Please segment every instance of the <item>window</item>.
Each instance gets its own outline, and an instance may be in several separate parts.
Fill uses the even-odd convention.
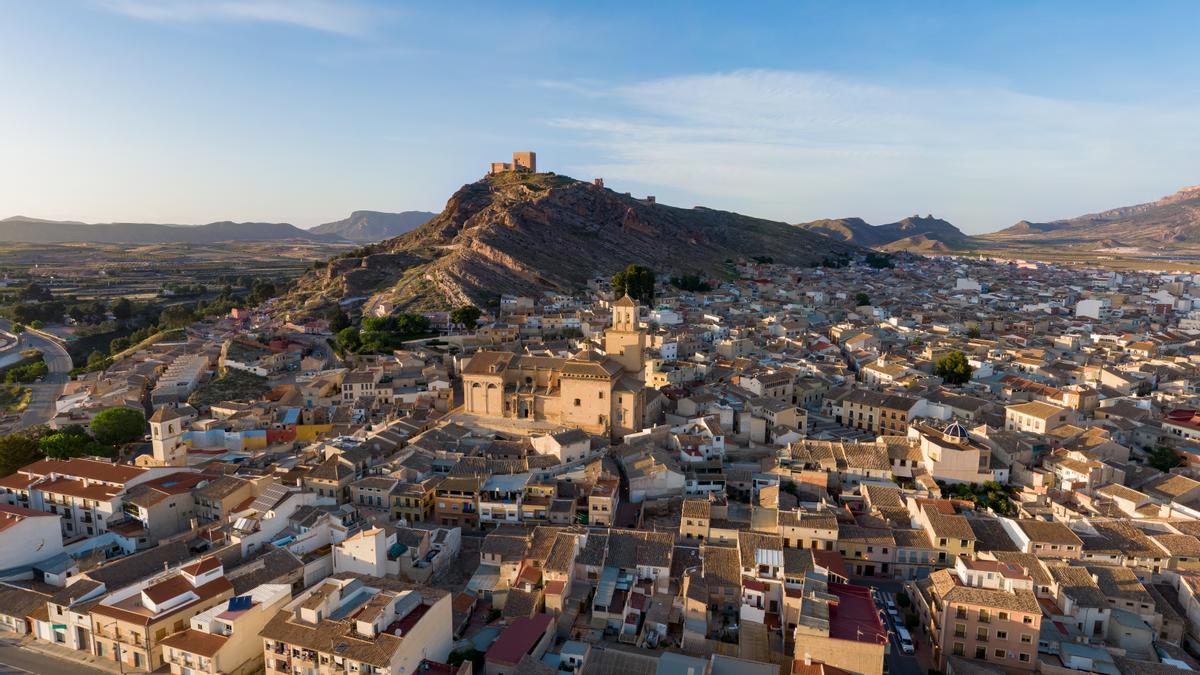
[[[574,407],[580,407],[581,405],[581,399],[577,398],[575,399],[574,400]]]
[[[1009,613],[1005,611],[1000,611],[998,615],[999,620],[1002,621],[1008,621],[1009,619]]]
[[[1030,660],[1030,655],[1027,653],[1021,653],[1019,656],[1019,660],[1022,662],[1029,662]]]
[[[1026,625],[1032,625],[1033,623],[1033,617],[1031,616],[1024,616],[1023,619],[1023,623]]]
[[[1008,638],[1007,631],[1002,631],[998,630],[996,633],[997,640],[1007,640]]]
[[[968,614],[966,607],[957,607],[956,610],[956,618],[963,619],[968,619]]]
[[[964,643],[956,642],[953,643],[952,654],[959,656],[963,656],[965,652],[965,647]]]
[[[1019,641],[1023,644],[1032,644],[1032,635],[1028,634],[1022,634]]]
[[[975,650],[975,654],[974,658],[982,660],[986,660],[986,648],[981,646],[977,646]]]

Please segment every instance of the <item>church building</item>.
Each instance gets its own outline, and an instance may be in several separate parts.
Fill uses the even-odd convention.
[[[657,419],[660,400],[657,392],[646,387],[643,380],[647,337],[640,324],[639,307],[628,295],[613,304],[612,325],[604,333],[604,355],[589,349],[567,358],[520,355],[508,352],[481,351],[475,354],[463,370],[465,412],[488,417],[527,419],[556,423],[581,429],[591,434],[608,435],[615,439],[640,430]]]

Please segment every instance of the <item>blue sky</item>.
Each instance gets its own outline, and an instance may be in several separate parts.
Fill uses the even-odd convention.
[[[352,210],[440,210],[453,191],[517,149],[536,149],[541,167],[581,178],[603,176],[609,186],[682,206],[703,205],[793,222],[856,215],[878,224],[916,213],[943,216],[970,232],[993,231],[1021,219],[1048,220],[1153,199],[1200,181],[1200,92],[1195,83],[1200,2],[1062,2],[498,3],[402,3],[349,0],[8,0],[0,15],[0,216],[196,223],[224,219],[286,221],[306,226],[343,217]]]

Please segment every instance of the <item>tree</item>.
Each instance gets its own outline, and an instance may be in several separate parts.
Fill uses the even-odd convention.
[[[890,254],[872,251],[866,254],[865,261],[867,265],[875,269],[894,268],[894,263]]]
[[[31,283],[22,288],[18,296],[18,300],[29,302],[44,302],[52,299],[52,294],[48,289],[36,283]]]
[[[870,297],[864,292],[858,292],[855,297],[856,306],[863,306],[870,305]]]
[[[933,374],[942,378],[946,383],[954,385],[962,385],[969,381],[973,372],[973,368],[968,362],[962,351],[953,351],[935,361]]]
[[[115,319],[121,322],[129,321],[133,314],[133,306],[131,301],[127,298],[121,297],[112,304],[111,310]]]
[[[1181,465],[1183,460],[1176,451],[1169,447],[1165,446],[1158,446],[1148,453],[1147,464],[1164,472],[1169,472],[1171,469]]]
[[[351,326],[351,322],[349,317],[343,309],[339,306],[330,319],[330,330],[332,334],[337,334],[346,328]]]
[[[67,459],[75,457],[92,455],[111,456],[113,452],[112,448],[99,443],[87,433],[86,429],[80,425],[68,425],[57,432],[43,436],[39,439],[39,449],[48,457],[56,459]]]
[[[93,350],[87,357],[87,368],[96,368],[102,365],[107,360],[107,356],[103,353],[97,350]]]
[[[967,330],[966,336],[970,339],[979,339],[981,335],[980,328],[976,325],[971,325]]]
[[[26,332],[26,326],[21,323],[17,323],[13,325],[12,333],[16,334],[20,334]]]
[[[419,314],[404,313],[396,316],[394,324],[394,331],[405,337],[418,336],[429,332],[431,323],[427,317]]]
[[[94,417],[91,424],[92,431],[96,440],[104,445],[119,446],[142,439],[145,433],[146,425],[145,417],[142,412],[128,408],[110,408],[101,412]]]
[[[25,466],[42,458],[43,456],[36,438],[26,434],[13,434],[6,436],[0,437],[0,476],[8,476]]]
[[[257,304],[275,296],[277,292],[276,286],[271,282],[265,279],[260,278],[255,280],[252,286],[248,297],[251,302]]]
[[[159,316],[159,322],[161,326],[168,329],[185,327],[191,325],[195,320],[194,312],[190,307],[183,305],[171,305],[162,310]]]
[[[337,344],[342,350],[350,352],[357,351],[361,344],[359,330],[352,325],[343,329],[336,334],[335,339]]]
[[[480,309],[472,305],[463,305],[453,310],[450,314],[450,318],[453,323],[462,325],[469,330],[474,329],[482,313]]]
[[[697,275],[685,275],[670,278],[670,284],[681,290],[692,292],[708,292],[712,290],[712,285]]]
[[[612,277],[612,282],[614,297],[619,298],[627,294],[636,301],[643,305],[653,304],[655,287],[655,273],[650,269],[636,264],[631,264]]]

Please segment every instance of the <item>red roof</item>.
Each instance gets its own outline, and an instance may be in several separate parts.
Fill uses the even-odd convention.
[[[547,631],[554,618],[546,614],[537,614],[530,618],[521,617],[514,619],[510,625],[505,629],[487,651],[485,661],[509,665],[516,665],[525,655],[529,653]]]
[[[887,642],[887,635],[879,615],[879,610],[874,601],[869,588],[831,582],[828,586],[828,591],[839,598],[838,603],[830,605],[830,636],[839,639],[867,643],[883,644]]]

